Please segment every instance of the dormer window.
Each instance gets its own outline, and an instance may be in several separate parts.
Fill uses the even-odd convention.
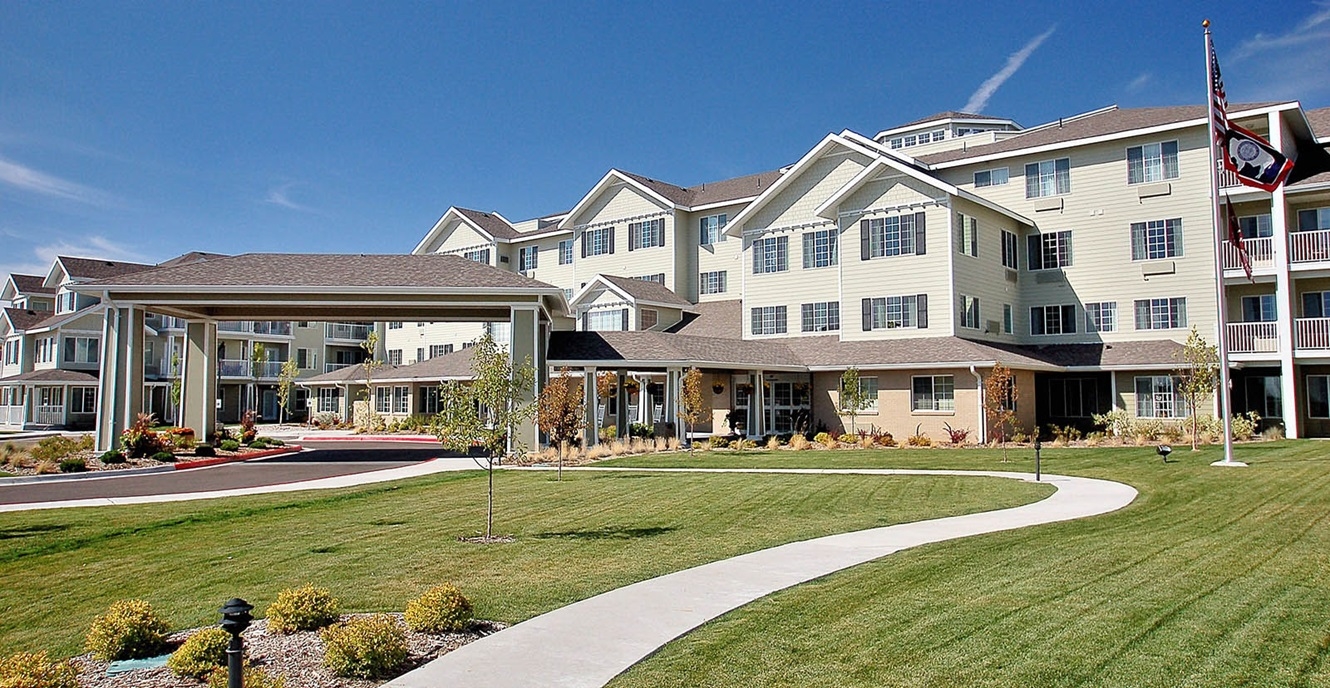
[[[63,292],[58,296],[57,305],[57,313],[74,312],[76,305],[76,294],[73,292]]]

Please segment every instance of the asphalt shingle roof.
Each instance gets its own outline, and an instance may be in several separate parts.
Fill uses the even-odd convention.
[[[619,171],[624,175],[644,185],[677,205],[688,207],[701,206],[755,197],[764,191],[782,175],[780,169],[713,182],[709,182],[686,188],[633,173]]]
[[[954,337],[909,338],[859,341],[841,341],[837,335],[814,337],[798,337],[788,339],[789,347],[805,366],[819,367],[854,366],[860,367],[916,365],[961,364],[996,361],[1012,367],[1048,367],[1048,362],[1032,356],[1016,346],[1006,346]]]
[[[56,259],[63,265],[68,277],[75,279],[97,280],[135,273],[152,269],[154,265],[126,262],[120,262],[97,259],[61,256]]]
[[[635,300],[646,301],[675,306],[680,308],[691,309],[693,304],[659,283],[640,280],[634,278],[606,275],[600,275],[601,278],[619,288]]]
[[[58,289],[45,287],[44,284],[45,278],[42,276],[38,276],[18,274],[11,274],[10,277],[13,282],[16,289],[20,294],[45,295],[52,295],[56,293]]]
[[[82,383],[95,383],[99,380],[97,376],[86,372],[60,369],[44,369],[11,376],[0,379],[0,384],[18,382],[59,382]]]
[[[456,208],[457,211],[496,239],[513,239],[522,236],[510,224],[501,217],[492,213],[462,208]]]
[[[32,328],[51,316],[51,311],[42,311],[13,308],[4,308],[5,312],[15,330],[24,331]]]
[[[729,339],[742,339],[742,300],[733,300],[701,302],[693,306],[680,322],[670,327],[667,332],[681,334]]]

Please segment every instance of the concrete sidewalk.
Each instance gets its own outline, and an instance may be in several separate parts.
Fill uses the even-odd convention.
[[[915,546],[975,535],[1098,515],[1120,509],[1133,501],[1138,491],[1126,485],[1098,479],[1045,475],[1044,480],[1058,489],[1047,499],[1020,507],[865,530],[783,545],[647,580],[580,601],[529,620],[464,646],[385,685],[396,688],[487,687],[600,687],[663,645],[712,619],[779,590]],[[617,469],[575,468],[571,470],[849,474],[874,475],[959,475],[1001,477],[1033,481],[1033,474],[985,471],[737,469]]]

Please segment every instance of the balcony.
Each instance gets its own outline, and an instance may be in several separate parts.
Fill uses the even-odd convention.
[[[1295,318],[1294,323],[1294,331],[1296,347],[1299,351],[1325,351],[1330,350],[1330,318]]]
[[[253,328],[253,321],[225,321],[218,323],[218,330],[222,332],[252,332]]]
[[[259,335],[282,336],[292,336],[292,330],[291,321],[256,321],[252,323],[252,332]]]
[[[373,325],[347,323],[328,323],[326,326],[326,338],[328,339],[352,341],[358,343],[367,339],[369,335],[374,329]]]
[[[1273,354],[1279,352],[1279,343],[1277,322],[1245,322],[1243,323],[1231,323],[1227,325],[1227,333],[1228,349],[1231,354]]]
[[[325,363],[325,373],[329,373],[356,365],[355,363]]]
[[[232,378],[241,377],[247,378],[251,376],[251,362],[247,360],[226,359],[222,359],[219,364],[218,371],[219,376]]]
[[[1289,235],[1290,263],[1322,262],[1330,260],[1330,229],[1291,232]]]
[[[1250,259],[1253,269],[1270,266],[1273,262],[1273,237],[1268,237],[1244,239],[1242,243]],[[1226,240],[1223,244],[1224,270],[1237,270],[1242,269],[1238,251]]]

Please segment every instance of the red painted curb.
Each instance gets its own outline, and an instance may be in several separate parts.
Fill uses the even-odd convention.
[[[385,436],[367,435],[349,436],[317,437],[305,435],[299,440],[311,442],[336,442],[340,441],[355,442],[413,442],[417,443],[424,442],[438,442],[438,438],[433,436],[418,435],[408,436]]]
[[[300,445],[287,445],[278,448],[236,456],[220,457],[179,462],[174,464],[175,470],[181,470],[206,467],[279,455],[291,452],[297,452],[303,449]]]

